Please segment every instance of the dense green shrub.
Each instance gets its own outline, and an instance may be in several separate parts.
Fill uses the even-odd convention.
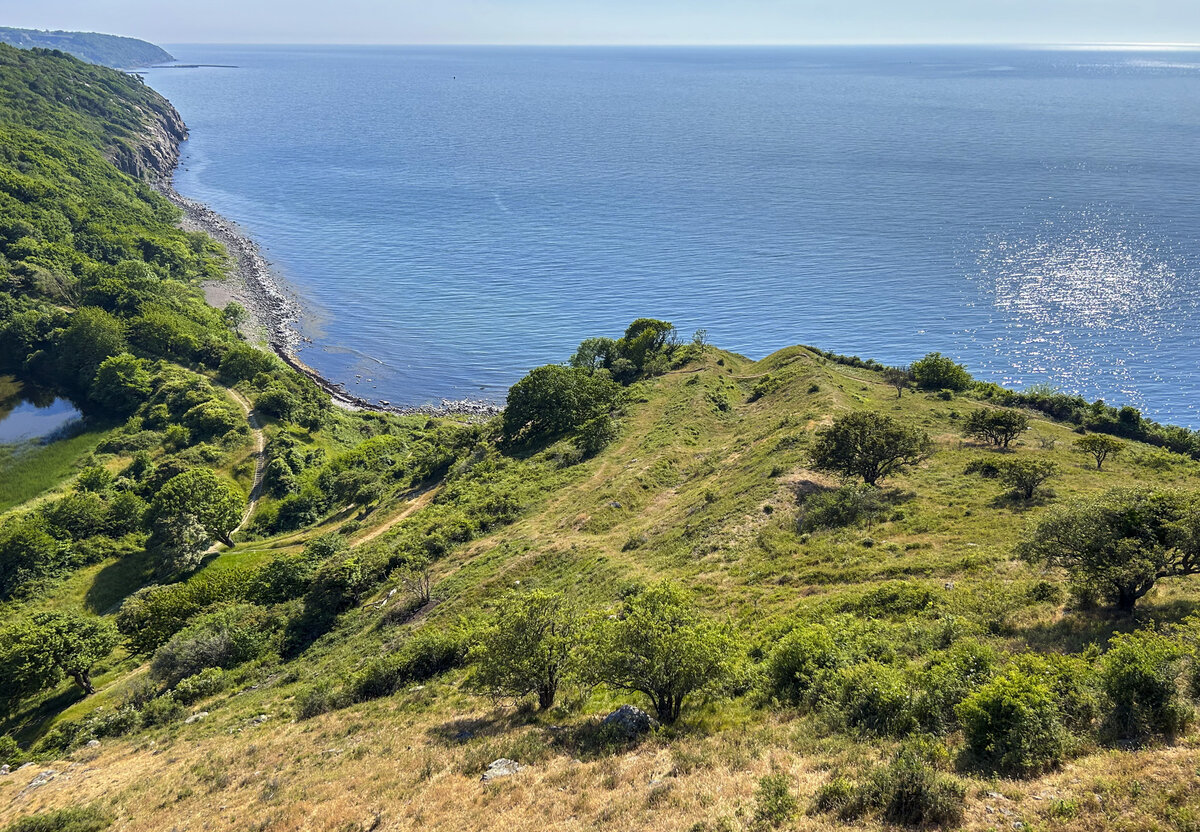
[[[882,518],[888,509],[887,503],[879,489],[868,485],[847,484],[837,489],[817,492],[808,496],[801,505],[798,520],[798,527],[801,532],[839,528],[865,523],[870,525]]]
[[[960,822],[963,814],[966,789],[961,781],[940,772],[914,754],[902,753],[892,764],[876,770],[861,788],[859,799],[864,806],[878,807],[885,822],[914,826],[950,826]]]
[[[175,699],[186,706],[214,695],[226,689],[230,683],[228,674],[219,667],[208,667],[197,673],[179,680],[175,685],[172,692]]]
[[[506,440],[512,442],[527,440],[539,441],[555,437],[580,427],[611,410],[617,402],[619,386],[606,375],[560,365],[547,365],[533,370],[510,388],[502,420],[502,432]]]
[[[909,369],[913,380],[919,388],[927,390],[948,390],[959,391],[966,390],[972,383],[972,379],[965,367],[935,351],[913,363]]]
[[[766,680],[769,693],[781,702],[794,705],[813,705],[826,688],[833,672],[848,663],[847,651],[835,642],[834,636],[827,627],[821,624],[811,624],[795,628],[781,639],[771,652],[766,663]]]
[[[1050,769],[1062,761],[1066,736],[1055,697],[1050,688],[1039,679],[1017,668],[1013,668],[985,684],[965,699],[956,709],[964,734],[967,750],[976,765],[1008,775],[1031,775]]]
[[[363,701],[390,695],[405,685],[424,681],[463,664],[467,654],[467,639],[459,630],[425,627],[420,629],[396,652],[373,661],[351,678],[347,686],[348,695],[354,701]]]
[[[1038,654],[1026,653],[1013,658],[1012,665],[1048,687],[1053,696],[1063,723],[1068,730],[1078,733],[1084,733],[1090,730],[1100,713],[1100,706],[1097,673],[1090,660],[1084,657],[1059,654]]]
[[[966,790],[965,785],[955,778],[939,771],[918,753],[905,747],[890,764],[873,769],[861,783],[855,784],[842,775],[836,775],[816,792],[810,812],[836,812],[843,820],[851,820],[876,811],[885,822],[918,827],[958,825],[963,816]]]
[[[871,661],[841,669],[838,673],[835,705],[837,713],[849,726],[881,735],[903,736],[917,727],[915,692],[908,678],[901,669]]]
[[[126,599],[117,613],[115,625],[125,640],[127,648],[138,654],[151,653],[184,627],[191,618],[215,604],[243,599],[254,574],[253,570],[239,569],[227,569],[194,578],[188,582],[143,588]]]
[[[1185,650],[1178,641],[1154,632],[1139,631],[1114,637],[1099,664],[1100,683],[1108,702],[1109,711],[1105,727],[1110,734],[1118,738],[1145,739],[1156,737],[1174,738],[1193,718],[1192,710],[1181,700],[1179,682]]]
[[[171,694],[167,694],[153,699],[143,705],[140,711],[140,717],[141,725],[145,727],[164,726],[185,718],[186,710],[181,700]]]
[[[999,660],[994,648],[971,639],[961,639],[947,649],[931,656],[912,681],[917,691],[915,704],[916,716],[924,730],[937,733],[948,731],[956,726],[955,709],[966,697],[990,679],[996,671]]]
[[[777,772],[760,778],[755,794],[754,820],[760,825],[777,828],[789,823],[799,810],[799,804],[791,789],[791,778],[783,772]]]
[[[171,686],[208,668],[230,669],[240,664],[262,658],[276,647],[277,633],[282,623],[279,618],[267,610],[252,604],[232,604],[198,617],[154,653],[149,667],[152,677]]]

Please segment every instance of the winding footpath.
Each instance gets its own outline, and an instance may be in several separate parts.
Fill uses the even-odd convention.
[[[256,463],[252,486],[245,511],[237,527],[230,532],[231,537],[245,527],[255,510],[262,493],[266,462],[265,451],[265,437],[261,425],[250,401],[238,392],[230,388],[226,388],[227,392],[242,409],[250,427],[255,447],[254,455]],[[210,554],[220,551],[222,544],[214,543],[205,554]]]

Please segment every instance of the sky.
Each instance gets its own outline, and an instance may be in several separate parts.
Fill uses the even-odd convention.
[[[1200,0],[182,0],[0,0],[0,26],[96,31],[129,35],[158,43],[565,44],[986,43],[1057,44],[1080,43],[1200,43]]]

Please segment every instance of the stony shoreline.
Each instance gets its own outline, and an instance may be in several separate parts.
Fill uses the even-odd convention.
[[[154,188],[183,212],[182,226],[187,230],[207,233],[223,245],[230,256],[232,272],[227,280],[205,286],[206,297],[213,303],[216,295],[236,301],[246,308],[254,324],[264,332],[267,345],[278,357],[295,370],[305,375],[330,394],[335,404],[346,409],[393,413],[401,415],[460,416],[486,418],[503,410],[490,401],[466,399],[458,400],[443,399],[439,404],[404,406],[368,400],[351,393],[342,385],[325,378],[296,357],[296,349],[304,340],[295,328],[302,309],[263,256],[257,244],[232,222],[206,205],[178,194],[170,181],[158,181]]]

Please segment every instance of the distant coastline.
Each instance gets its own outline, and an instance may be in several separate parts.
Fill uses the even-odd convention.
[[[398,405],[382,400],[372,401],[351,393],[341,384],[326,378],[298,358],[296,351],[304,340],[295,327],[301,315],[300,303],[287,291],[285,282],[263,257],[257,244],[234,223],[205,204],[182,195],[174,188],[172,168],[171,178],[163,178],[155,183],[156,190],[183,212],[182,226],[187,230],[204,232],[222,244],[230,256],[230,272],[225,280],[208,283],[203,287],[207,301],[215,307],[222,307],[230,301],[236,301],[247,310],[253,327],[264,334],[267,346],[284,362],[310,379],[329,394],[336,405],[346,409],[413,415],[486,417],[499,413],[502,408],[490,401],[469,399],[442,399],[439,404]]]

